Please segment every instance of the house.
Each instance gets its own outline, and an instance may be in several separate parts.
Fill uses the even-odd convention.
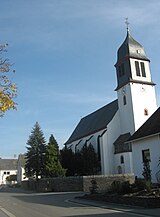
[[[149,162],[150,166],[152,181],[153,182],[160,182],[160,106],[156,111],[139,129],[132,135],[128,141],[132,144],[133,165],[134,171],[135,176],[140,177],[142,177],[143,165],[143,164],[146,158]]]
[[[26,159],[24,154],[20,154],[18,157],[17,166],[17,181],[20,185],[23,180],[27,180],[27,178],[25,176],[25,165]]]
[[[138,172],[138,164],[135,169],[136,156],[135,156],[138,151],[137,145],[132,146],[132,142],[127,142],[130,138],[154,113],[157,109],[155,89],[155,83],[152,81],[150,67],[150,61],[146,55],[145,51],[142,45],[133,38],[128,28],[127,29],[127,34],[125,40],[119,48],[117,54],[117,61],[115,65],[116,70],[117,84],[115,90],[117,93],[117,99],[116,99],[103,107],[82,118],[65,144],[66,147],[72,149],[72,151],[76,152],[82,148],[86,144],[92,144],[98,155],[101,165],[101,171],[98,172],[103,175],[117,174],[122,173],[134,173],[136,168],[138,176],[142,172]]]
[[[7,184],[8,184],[6,178],[11,175],[17,175],[17,159],[0,159],[0,185]]]

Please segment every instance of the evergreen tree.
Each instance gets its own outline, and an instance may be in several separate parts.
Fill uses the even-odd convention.
[[[28,140],[27,143],[28,147],[27,145],[26,162],[25,168],[26,176],[28,177],[32,177],[36,176],[37,181],[39,176],[43,177],[44,175],[45,154],[46,152],[46,142],[42,131],[37,121],[32,130]]]
[[[62,167],[66,169],[66,176],[71,176],[75,175],[75,155],[72,151],[71,149],[67,149],[66,147],[61,150],[60,151],[60,159]]]
[[[51,135],[51,138],[50,136],[49,141],[46,152],[45,171],[47,177],[51,177],[64,176],[65,174],[65,169],[63,169],[59,159],[59,148],[57,143],[53,135]]]
[[[83,164],[83,175],[92,175],[96,174],[97,170],[98,167],[99,169],[99,164],[98,157],[96,153],[94,148],[91,143],[87,146],[87,144],[84,145],[81,151]]]

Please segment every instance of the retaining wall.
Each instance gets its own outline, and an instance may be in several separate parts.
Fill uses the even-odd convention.
[[[97,186],[97,191],[100,192],[104,192],[108,190],[113,181],[118,180],[123,182],[124,181],[128,181],[131,183],[133,183],[135,179],[133,174],[123,174],[125,175],[119,174],[121,175],[114,175],[104,176],[100,175],[96,176],[87,176],[61,177],[51,178],[41,179],[36,182],[36,180],[32,180],[22,181],[21,185],[24,189],[28,190],[32,190],[40,192],[47,192],[51,191],[56,192],[75,191],[80,191],[89,192],[91,187],[92,187],[91,180],[96,180]]]

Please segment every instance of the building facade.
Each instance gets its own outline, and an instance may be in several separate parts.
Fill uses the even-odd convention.
[[[121,173],[134,173],[133,155],[132,148],[132,143],[126,141],[138,130],[157,109],[155,89],[155,83],[152,81],[150,67],[150,61],[146,55],[143,46],[132,37],[128,29],[127,30],[127,35],[124,41],[118,50],[117,55],[117,61],[115,65],[117,78],[117,86],[115,90],[117,93],[117,99],[94,112],[82,118],[65,144],[67,148],[71,148],[75,152],[81,149],[86,144],[92,144],[100,159],[101,165],[101,174],[106,175]]]

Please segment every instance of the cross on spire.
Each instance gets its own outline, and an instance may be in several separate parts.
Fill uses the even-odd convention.
[[[125,23],[127,27],[127,31],[129,31],[129,24],[131,23],[128,22],[128,18],[125,18]]]

